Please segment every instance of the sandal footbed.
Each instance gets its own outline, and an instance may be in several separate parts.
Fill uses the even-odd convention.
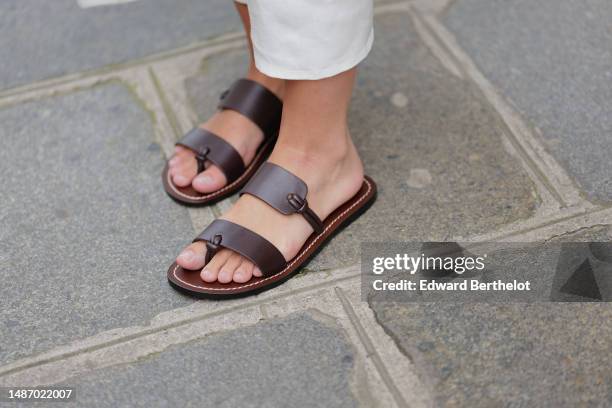
[[[206,298],[220,298],[241,296],[257,293],[275,286],[285,281],[312,259],[330,238],[367,210],[374,201],[376,196],[376,185],[371,178],[365,175],[363,185],[357,194],[338,208],[323,221],[324,228],[321,233],[313,233],[307,240],[297,255],[289,261],[284,269],[276,274],[268,277],[252,277],[247,283],[237,283],[233,282],[225,284],[217,282],[209,283],[203,281],[200,276],[200,270],[187,270],[175,263],[171,265],[167,273],[168,281],[175,289],[195,297]]]

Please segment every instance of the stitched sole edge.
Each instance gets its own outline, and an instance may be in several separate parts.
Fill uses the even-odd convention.
[[[344,228],[366,211],[372,205],[376,198],[376,185],[367,175],[363,180],[367,188],[360,197],[347,208],[339,214],[325,227],[324,231],[316,236],[307,247],[301,249],[299,253],[293,258],[283,270],[272,276],[241,285],[224,288],[196,286],[181,279],[177,274],[180,266],[175,263],[168,270],[168,280],[172,287],[191,296],[202,298],[213,298],[217,299],[238,297],[256,294],[276,286],[282,283],[294,275],[299,269],[307,264],[324,246],[330,240]],[[344,219],[347,213],[352,213]],[[192,290],[188,287],[194,288],[199,290]],[[314,245],[314,250],[309,252]]]
[[[183,193],[172,181],[169,172],[169,167],[167,163],[162,172],[162,180],[165,191],[171,198],[181,204],[196,206],[201,206],[211,204],[231,195],[243,186],[255,172],[257,168],[262,165],[274,146],[276,138],[272,138],[263,143],[261,147],[251,162],[246,168],[242,175],[232,182],[221,188],[211,193],[195,196]]]

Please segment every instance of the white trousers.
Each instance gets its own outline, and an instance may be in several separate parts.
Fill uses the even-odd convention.
[[[251,34],[256,68],[268,76],[285,79],[315,80],[332,76],[352,68],[365,58],[371,49],[374,37],[373,28],[373,0],[235,0],[248,6],[251,24]]]

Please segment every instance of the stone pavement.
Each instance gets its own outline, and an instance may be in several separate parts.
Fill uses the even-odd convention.
[[[0,168],[4,176],[0,181],[0,269],[4,283],[0,289],[0,386],[64,385],[77,387],[77,406],[569,406],[612,406],[610,307],[606,304],[467,305],[364,302],[360,300],[359,245],[360,241],[443,240],[608,240],[612,239],[611,128],[611,10],[607,2],[495,0],[377,1],[376,6],[376,40],[374,50],[361,68],[351,113],[351,129],[368,170],[381,189],[375,206],[328,245],[301,274],[281,286],[252,298],[219,302],[194,300],[174,292],[165,281],[166,268],[182,245],[231,204],[231,198],[209,208],[187,209],[170,201],[161,190],[159,174],[176,138],[212,111],[220,92],[241,73],[246,54],[238,20],[226,0],[141,1],[81,9],[86,2],[9,0],[0,15]]]
[[[132,4],[109,7],[81,8],[78,0],[55,0],[51,3],[37,0],[8,0],[3,3],[3,9],[0,15],[0,58],[3,62],[3,72],[0,78],[0,88],[9,88],[45,79],[92,70],[97,70],[116,64],[124,63],[146,57],[154,53],[167,52],[237,30],[240,24],[232,8],[227,6],[227,0],[181,0],[178,8],[174,3],[161,0],[138,1]],[[92,1],[80,1],[87,4]]]

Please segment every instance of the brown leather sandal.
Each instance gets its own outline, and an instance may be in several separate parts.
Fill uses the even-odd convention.
[[[169,167],[167,163],[162,173],[162,179],[165,190],[173,199],[183,204],[192,205],[203,205],[210,204],[228,196],[239,190],[253,175],[265,160],[273,148],[279,130],[282,111],[282,101],[273,93],[259,83],[246,79],[240,79],[221,95],[220,102],[218,108],[222,110],[229,109],[236,111],[247,117],[259,127],[264,133],[264,139],[251,163],[247,167],[238,152],[226,141],[213,133],[198,127],[188,132],[177,144],[188,148],[195,152],[198,166],[197,174],[204,171],[206,161],[218,166],[226,176],[228,183],[218,190],[210,193],[200,193],[191,186],[179,187],[174,184],[169,173]]]
[[[286,261],[281,253],[273,244],[254,232],[241,226],[226,220],[214,220],[193,242],[202,241],[206,243],[206,263],[208,263],[220,248],[228,248],[251,260],[263,273],[263,277],[253,277],[247,283],[207,283],[200,278],[200,270],[187,270],[173,262],[167,273],[168,280],[175,289],[197,297],[228,297],[255,293],[272,287],[284,281],[311,259],[327,240],[366,210],[373,202],[376,196],[376,183],[365,175],[362,187],[357,194],[337,209],[323,221],[310,209],[306,200],[308,188],[302,180],[280,166],[266,162],[240,193],[250,194],[262,200],[283,214],[287,215],[297,213],[302,215],[314,229],[298,254],[291,261]]]

